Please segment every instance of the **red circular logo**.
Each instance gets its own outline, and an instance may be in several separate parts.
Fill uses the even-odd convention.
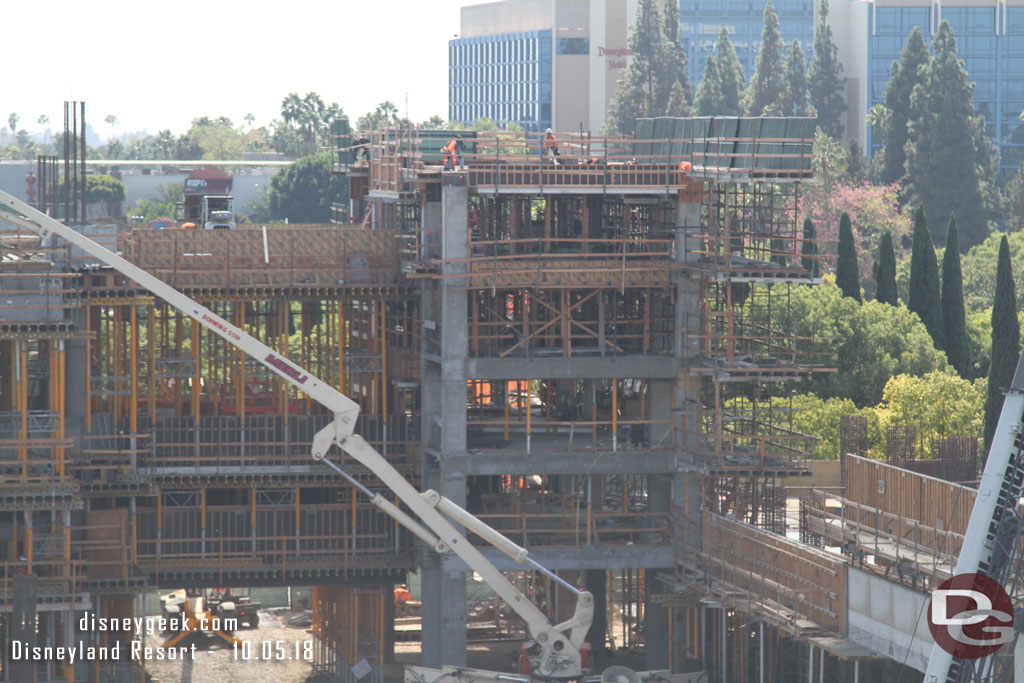
[[[928,611],[928,625],[935,642],[947,652],[960,659],[978,659],[989,655],[1013,640],[1013,604],[1004,588],[994,579],[980,573],[968,573],[954,576],[944,582],[933,591]]]

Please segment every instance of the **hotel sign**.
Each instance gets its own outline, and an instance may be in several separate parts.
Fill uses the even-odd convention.
[[[607,48],[599,45],[598,50],[598,57],[608,57],[607,64],[609,70],[617,70],[627,67],[627,60],[626,58],[634,54],[633,51],[627,48]]]

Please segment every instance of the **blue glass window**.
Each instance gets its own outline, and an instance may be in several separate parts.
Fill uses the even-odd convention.
[[[967,9],[967,31],[974,33],[987,33],[994,34],[995,30],[995,8],[991,7],[972,7]]]
[[[589,46],[589,38],[558,38],[556,41],[556,54],[561,55],[588,55],[590,51]]]
[[[1006,25],[1005,29],[1007,34],[1016,35],[1024,35],[1024,7],[1008,7],[1005,9],[1006,15]]]

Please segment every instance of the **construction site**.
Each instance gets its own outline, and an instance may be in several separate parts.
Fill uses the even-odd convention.
[[[814,439],[795,430],[788,400],[794,383],[835,367],[828,339],[796,336],[782,326],[793,288],[819,285],[812,266],[831,246],[804,241],[795,200],[810,181],[814,119],[663,118],[640,121],[634,138],[558,133],[559,155],[544,156],[539,138],[462,133],[467,149],[459,167],[445,170],[439,149],[452,133],[406,127],[354,134],[340,121],[333,133],[335,172],[347,181],[351,198],[332,225],[243,225],[227,230],[153,230],[85,220],[84,193],[42,193],[36,207],[121,255],[359,404],[355,430],[419,491],[434,490],[495,529],[563,581],[593,594],[593,621],[585,638],[595,670],[625,660],[711,682],[921,681],[934,642],[922,617],[929,590],[953,574],[976,492],[956,482],[975,478],[976,446],[952,437],[926,472],[892,433],[890,463],[868,460],[865,425],[844,419],[839,469],[812,462]],[[13,661],[10,644],[17,640],[42,646],[127,644],[140,634],[81,629],[82,613],[124,618],[146,615],[147,598],[185,588],[311,587],[311,664],[318,681],[382,681],[399,642],[419,640],[423,667],[464,666],[475,639],[522,641],[529,636],[513,610],[496,599],[469,600],[478,578],[459,556],[435,553],[312,453],[314,436],[334,419],[329,409],[132,279],[61,239],[34,235],[0,219],[0,410],[3,681],[144,681],[145,661]],[[482,543],[479,550],[555,624],[572,616],[573,594],[553,579]],[[64,158],[41,160],[39,177],[85,186],[85,146]],[[336,456],[354,481],[402,508],[406,502],[364,465]],[[392,597],[414,575],[419,589],[415,614]],[[524,672],[502,661],[511,681]]]

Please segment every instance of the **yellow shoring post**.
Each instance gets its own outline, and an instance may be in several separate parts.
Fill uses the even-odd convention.
[[[156,365],[156,342],[155,303],[152,302],[147,305],[147,347],[148,369],[147,385],[148,411],[149,418],[151,423],[155,422],[156,412],[156,396],[157,386],[156,382],[157,378]]]
[[[27,478],[27,467],[28,449],[24,444],[28,438],[28,343],[27,339],[17,340],[19,365],[18,370],[19,382],[18,386],[19,408],[21,419],[19,438],[23,444],[19,449],[19,458],[22,463],[22,476]],[[28,556],[31,562],[31,555]]]
[[[196,428],[198,429],[200,413],[201,373],[200,329],[198,321],[190,319],[191,327],[191,343],[194,367],[190,396],[191,404],[191,412],[194,419]]]
[[[138,368],[139,332],[137,310],[137,305],[133,302],[130,307],[130,394],[129,417],[129,430],[131,435],[135,435],[138,431],[138,402],[139,398],[138,389],[139,385]]]

